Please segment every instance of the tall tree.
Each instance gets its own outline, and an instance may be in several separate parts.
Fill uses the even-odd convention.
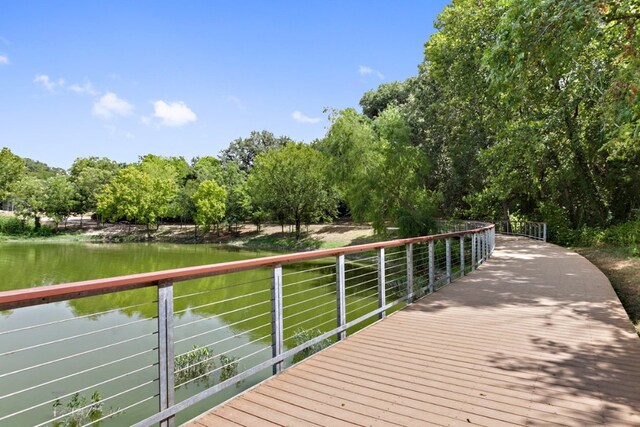
[[[69,170],[70,179],[75,187],[75,200],[74,211],[79,214],[81,219],[80,226],[82,226],[83,216],[89,212],[95,212],[97,206],[96,195],[101,191],[102,187],[110,181],[120,168],[119,164],[107,158],[89,157],[87,158],[77,158],[74,162]]]
[[[213,180],[205,180],[199,184],[197,191],[193,194],[193,199],[196,210],[195,219],[196,224],[204,226],[207,231],[213,224],[217,227],[224,217],[225,213],[225,201],[227,196],[226,191]]]
[[[74,206],[74,198],[76,190],[70,180],[66,175],[57,175],[46,180],[45,185],[45,192],[43,210],[47,216],[54,220],[57,226],[61,221],[65,221],[65,228],[68,217],[72,214]]]
[[[119,171],[117,175],[107,184],[97,196],[97,209],[99,214],[105,218],[116,221],[123,219],[146,225],[157,224],[160,219],[167,216],[173,200],[177,193],[177,186],[173,176],[168,177],[154,174],[153,171],[146,170],[142,165],[131,165]]]
[[[336,203],[332,189],[326,174],[326,161],[322,153],[303,143],[291,143],[279,149],[268,151],[257,156],[254,167],[251,172],[247,181],[248,191],[256,207],[270,213],[275,217],[282,215],[292,219],[295,225],[296,239],[299,240],[301,236],[301,224],[314,222],[332,217],[335,212]]]
[[[293,141],[286,136],[276,137],[270,132],[264,130],[260,132],[252,131],[249,137],[245,138],[239,138],[233,141],[227,149],[221,151],[220,158],[223,162],[235,162],[244,172],[248,172],[252,169],[255,160],[258,155],[267,151],[283,147]]]
[[[21,178],[25,171],[25,165],[23,160],[18,156],[14,154],[5,146],[0,152],[0,203],[6,199],[10,192],[12,185]]]
[[[35,228],[37,231],[40,227],[40,217],[44,214],[45,206],[46,188],[43,180],[33,176],[24,176],[22,179],[14,183],[12,188],[11,195],[14,203],[14,207],[16,214],[24,219],[33,218],[35,223]]]
[[[330,174],[351,211],[352,216],[359,221],[371,221],[375,230],[383,233],[390,224],[399,226],[403,235],[415,235],[427,232],[432,226],[433,204],[438,194],[428,190],[422,175],[428,171],[428,160],[419,149],[411,143],[411,131],[398,106],[390,105],[373,120],[350,109],[339,112],[333,116],[333,122],[324,141],[318,145],[329,157]]]

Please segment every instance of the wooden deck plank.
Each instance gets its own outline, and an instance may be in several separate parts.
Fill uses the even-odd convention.
[[[494,256],[476,271],[307,360],[210,412],[191,425],[198,427],[213,425],[365,425],[510,426],[585,425],[640,426],[640,342],[608,281],[601,272],[579,255],[553,245],[517,238],[501,238]]]

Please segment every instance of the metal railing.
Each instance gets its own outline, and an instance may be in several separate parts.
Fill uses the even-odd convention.
[[[13,320],[0,329],[0,425],[63,425],[72,418],[78,426],[107,422],[135,426],[173,425],[186,409],[203,411],[251,385],[297,361],[297,357],[334,342],[363,327],[473,271],[491,255],[495,246],[495,225],[484,223],[466,223],[456,232],[340,248],[299,253],[11,291],[0,292],[0,315]],[[65,302],[72,311],[58,318],[52,313],[63,310],[57,302]]]
[[[495,231],[499,234],[521,236],[546,242],[547,240],[547,224],[543,222],[521,221],[495,221]]]

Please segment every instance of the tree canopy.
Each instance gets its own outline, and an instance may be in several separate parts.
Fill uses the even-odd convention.
[[[336,204],[333,190],[327,178],[325,167],[326,162],[322,153],[307,145],[300,143],[291,143],[283,147],[257,155],[254,167],[247,181],[248,191],[257,207],[272,214],[277,219],[290,220],[295,224],[296,238],[300,240],[301,232],[301,224],[307,224],[331,217],[334,213]]]

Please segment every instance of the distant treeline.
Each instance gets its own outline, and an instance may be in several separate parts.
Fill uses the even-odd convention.
[[[325,137],[306,145],[263,131],[235,141],[216,157],[195,158],[189,163],[184,159],[145,155],[134,165],[120,165],[108,159],[77,159],[69,171],[50,169],[41,163],[18,158],[5,149],[0,154],[0,199],[10,200],[22,217],[46,215],[60,221],[72,213],[96,212],[103,220],[126,220],[151,225],[163,219],[189,220],[208,228],[250,220],[258,225],[266,220],[295,224],[299,235],[300,225],[334,217],[339,210],[359,221],[370,221],[379,232],[392,223],[408,236],[430,230],[433,216],[483,219],[512,218],[547,221],[552,239],[561,230],[608,226],[637,218],[640,205],[640,7],[637,0],[594,1],[590,0],[491,0],[487,1],[455,0],[437,17],[437,31],[425,44],[425,56],[417,75],[401,82],[386,83],[364,94],[360,102],[362,113],[352,109],[329,112],[332,123]]]

